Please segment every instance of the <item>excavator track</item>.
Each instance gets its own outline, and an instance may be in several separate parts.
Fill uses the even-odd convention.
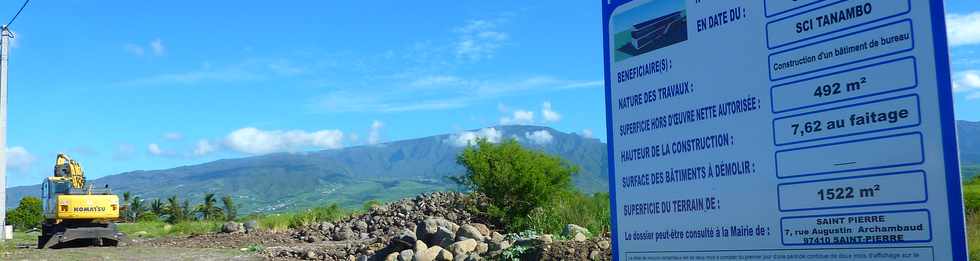
[[[117,246],[125,239],[125,235],[117,230],[114,223],[66,222],[56,224],[46,223],[42,224],[42,232],[38,239],[37,247],[40,249],[49,248],[58,248],[72,246]]]

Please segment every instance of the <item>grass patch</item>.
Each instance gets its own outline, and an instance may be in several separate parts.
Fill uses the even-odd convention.
[[[18,245],[29,245],[33,248],[37,242],[37,234],[32,234],[25,232],[19,231],[15,231],[12,240],[7,240],[0,242],[0,252],[10,252],[16,250]]]
[[[530,217],[530,225],[533,230],[541,233],[559,235],[567,224],[575,224],[587,228],[594,235],[602,234],[610,231],[611,222],[610,213],[610,203],[608,194],[602,193],[597,193],[593,195],[587,195],[577,192],[570,192],[562,195],[544,207],[534,210]]]
[[[295,214],[289,213],[279,213],[273,214],[260,216],[254,219],[257,221],[259,228],[264,230],[279,231],[284,231],[289,229],[290,220],[294,218]]]
[[[178,223],[172,225],[164,222],[154,221],[145,221],[133,223],[121,223],[116,226],[122,232],[131,237],[138,237],[151,238],[167,236],[190,235],[198,235],[219,232],[223,223],[219,221],[187,221]]]
[[[351,214],[336,204],[331,204],[331,205],[313,208],[296,214],[289,220],[289,228],[297,228],[322,222],[335,222]]]

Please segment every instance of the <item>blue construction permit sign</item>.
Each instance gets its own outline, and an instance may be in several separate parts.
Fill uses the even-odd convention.
[[[963,206],[953,111],[948,50],[942,1],[898,0],[764,0],[742,1],[700,0],[603,0],[603,14],[608,151],[613,224],[614,258],[625,260],[967,260]]]

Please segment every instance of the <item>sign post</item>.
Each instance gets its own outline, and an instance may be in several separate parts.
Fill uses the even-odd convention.
[[[603,15],[608,143],[615,259],[626,260],[968,260],[943,5],[942,1],[882,0],[793,0],[735,1],[701,0],[603,0]]]

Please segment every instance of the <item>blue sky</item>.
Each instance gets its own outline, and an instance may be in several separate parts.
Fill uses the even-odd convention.
[[[600,2],[595,1],[458,1],[423,3],[416,1],[231,1],[34,1],[12,27],[17,35],[11,53],[8,136],[8,186],[35,184],[50,172],[53,158],[59,152],[66,152],[82,162],[91,178],[133,170],[159,169],[272,152],[338,148],[463,131],[501,124],[537,124],[583,135],[604,136]],[[948,10],[959,28],[952,54],[957,83],[957,117],[980,121],[980,4],[972,0],[950,0]],[[12,15],[21,2],[0,3],[0,18]]]

